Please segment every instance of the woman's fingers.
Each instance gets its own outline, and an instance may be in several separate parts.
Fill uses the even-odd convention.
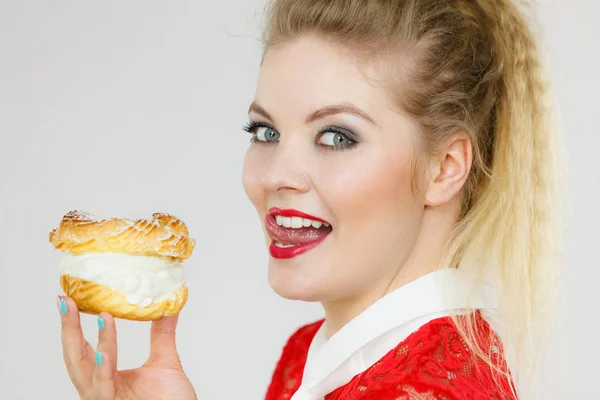
[[[80,322],[79,310],[73,300],[67,297],[59,297],[57,304],[61,317],[62,329],[62,340],[64,359],[71,379],[79,394],[82,399],[107,400],[114,400],[116,396],[116,385],[115,381],[117,361],[117,350],[116,327],[114,319],[110,314],[103,313],[98,316],[99,339],[97,351],[95,351],[84,338]]]
[[[116,396],[116,384],[115,380],[116,374],[116,369],[114,363],[108,354],[99,350],[95,354],[95,364],[96,364],[93,375],[93,400],[115,400]]]
[[[117,346],[116,325],[113,317],[107,313],[101,313],[97,318],[99,333],[99,337],[97,350],[95,354],[95,366],[93,378],[94,400],[114,400],[116,396],[116,385],[115,381],[117,366],[117,359],[118,353]]]
[[[113,367],[116,371],[117,367],[118,352],[117,347],[117,337],[115,320],[109,313],[101,313],[97,318],[99,337],[97,350],[103,353],[106,353],[110,359]]]
[[[181,368],[181,364],[176,347],[176,328],[178,320],[178,315],[166,317],[152,322],[150,342],[151,347],[149,358],[145,365],[152,365],[176,368]]]
[[[67,297],[58,297],[57,304],[61,318],[61,333],[64,361],[71,380],[81,396],[82,397],[92,390],[92,375],[94,368],[94,363],[93,358],[94,350],[84,339],[80,323],[79,312],[76,305],[72,299]]]

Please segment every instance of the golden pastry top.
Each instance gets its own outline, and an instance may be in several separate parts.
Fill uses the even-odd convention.
[[[122,218],[101,219],[80,211],[71,211],[63,217],[58,227],[50,232],[49,239],[53,246],[61,251],[79,254],[90,252],[108,252],[159,257],[182,261],[190,257],[195,247],[195,240],[189,237],[189,232],[184,222],[172,215],[160,213],[154,213],[150,219],[139,219],[135,220]]]

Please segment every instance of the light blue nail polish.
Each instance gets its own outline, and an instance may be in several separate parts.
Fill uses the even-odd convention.
[[[61,314],[66,315],[67,313],[68,307],[67,309],[67,304],[64,298],[61,298],[60,303],[60,308]]]
[[[98,316],[97,321],[99,330],[103,330],[105,325],[105,323],[102,317]]]
[[[96,351],[95,359],[96,363],[98,366],[102,364],[103,358],[102,353]]]

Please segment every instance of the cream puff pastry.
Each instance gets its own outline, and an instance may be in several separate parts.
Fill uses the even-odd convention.
[[[93,314],[107,312],[117,318],[142,321],[154,320],[179,313],[187,301],[188,290],[184,277],[182,262],[190,257],[195,247],[195,240],[190,238],[186,225],[179,219],[171,215],[156,213],[149,219],[134,220],[117,218],[101,219],[80,211],[72,211],[65,215],[57,228],[51,231],[48,239],[53,246],[64,253],[59,265],[60,283],[66,295],[72,298],[82,312]]]

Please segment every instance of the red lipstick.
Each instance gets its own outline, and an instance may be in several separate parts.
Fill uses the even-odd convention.
[[[277,259],[290,259],[307,252],[320,244],[327,236],[323,236],[322,238],[312,242],[305,244],[282,248],[277,246],[274,241],[270,245],[269,249],[271,256]]]
[[[265,227],[272,241],[269,249],[272,256],[278,259],[287,259],[295,257],[312,249],[322,243],[332,230],[328,222],[322,219],[291,209],[283,210],[276,208],[270,209],[265,221]],[[320,222],[329,226],[323,225],[317,229],[313,226],[297,228],[288,228],[278,225],[276,221],[276,216],[288,217],[298,217]]]

